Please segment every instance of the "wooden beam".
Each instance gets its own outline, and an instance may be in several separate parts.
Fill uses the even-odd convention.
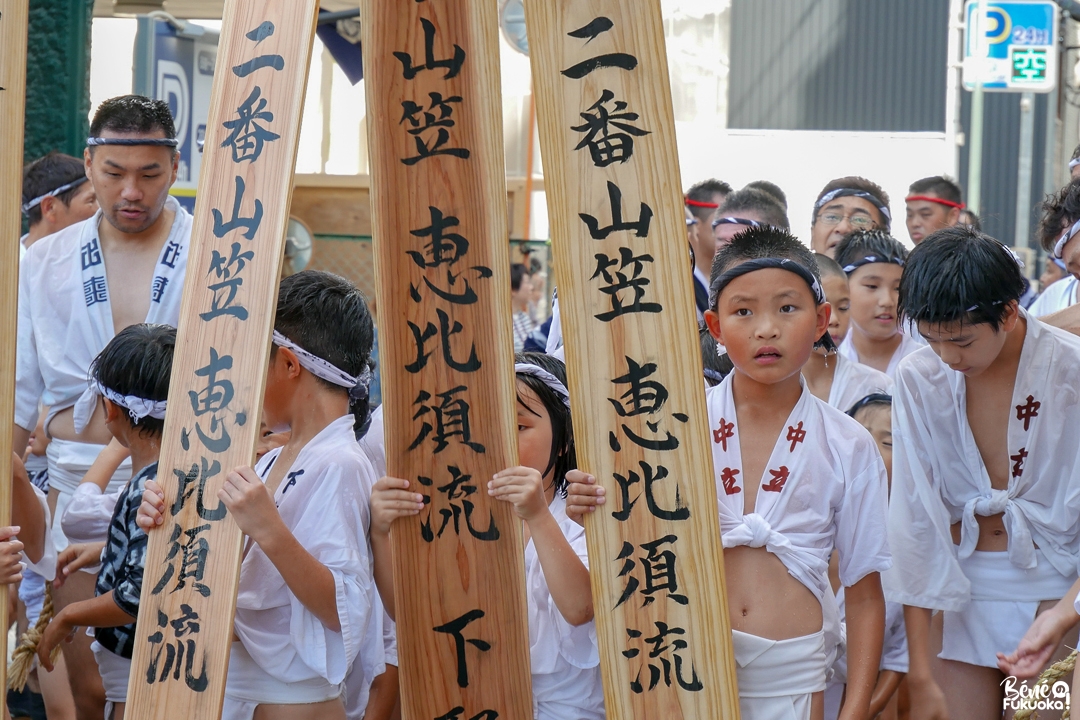
[[[28,18],[28,0],[4,0],[0,5],[0,101],[0,143],[5,150],[0,156],[0,236],[7,239],[0,252],[0,324],[8,341],[0,346],[0,526],[9,526],[11,521],[12,473],[11,461],[16,359],[16,344],[11,340],[16,337],[20,246],[16,240],[21,234],[21,211]],[[6,714],[8,601],[5,593],[0,600],[0,655],[0,687],[4,691],[0,700],[0,716]],[[14,592],[13,588],[4,588],[9,592]]]
[[[579,465],[607,489],[608,505],[585,520],[608,718],[737,718],[739,711],[699,347],[660,0],[528,0],[525,6],[540,130]]]
[[[388,475],[405,478],[431,501],[418,517],[395,521],[392,531],[403,713],[406,720],[489,718],[528,720],[532,715],[521,525],[508,504],[490,500],[485,484],[496,472],[517,464],[508,248],[496,2],[468,0],[365,0],[362,7],[371,164],[372,201]]]
[[[158,479],[165,488],[166,515],[163,527],[150,533],[126,714],[139,719],[220,718],[227,671],[241,557],[241,533],[216,497],[229,470],[253,463],[259,428],[302,107],[319,0],[227,0],[221,37],[183,299]]]

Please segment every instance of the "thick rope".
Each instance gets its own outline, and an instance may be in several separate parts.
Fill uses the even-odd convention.
[[[44,600],[42,610],[36,623],[23,634],[17,647],[12,654],[12,660],[8,668],[8,688],[20,693],[25,687],[37,653],[38,645],[49,623],[55,614],[51,582],[46,582]],[[51,659],[54,663],[60,652],[60,647],[56,646],[51,653]]]
[[[1042,687],[1049,687],[1072,672],[1077,662],[1078,651],[1073,651],[1067,658],[1053,664],[1042,673],[1033,688]],[[1037,720],[1038,716],[1034,709],[1024,709],[1016,712],[1013,716],[1014,720]],[[1068,720],[1070,716],[1070,711],[1067,707],[1061,716],[1061,720]]]

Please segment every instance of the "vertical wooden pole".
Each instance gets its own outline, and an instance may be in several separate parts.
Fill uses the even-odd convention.
[[[318,5],[317,0],[226,0],[199,188],[158,479],[165,489],[166,515],[164,525],[150,534],[126,714],[139,719],[220,718],[226,678],[241,557],[241,533],[216,496],[229,470],[253,462],[259,427],[302,108]]]
[[[527,0],[525,4],[571,394],[579,465],[607,489],[608,506],[587,518],[586,525],[607,715],[613,719],[737,718],[739,710],[703,384],[660,4],[660,0]]]
[[[4,240],[0,247],[0,320],[8,340],[0,346],[0,467],[0,526],[9,526],[11,520],[12,470],[11,465],[16,357],[16,346],[12,339],[16,337],[19,263],[20,255],[18,239],[21,233],[21,211],[28,15],[28,0],[3,0],[0,4],[0,135],[0,143],[5,150],[0,156],[0,235]],[[6,592],[0,598],[0,717],[6,712],[8,603]]]
[[[371,164],[372,200],[388,474],[406,479],[430,501],[417,518],[396,521],[392,531],[403,712],[406,720],[442,718],[525,720],[532,717],[521,527],[509,505],[490,500],[485,486],[494,473],[517,464],[514,382],[496,0],[365,0],[362,7]]]

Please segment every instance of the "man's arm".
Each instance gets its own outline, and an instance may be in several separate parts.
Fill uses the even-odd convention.
[[[40,664],[48,671],[52,672],[52,649],[67,638],[79,627],[118,627],[134,623],[136,618],[122,610],[115,602],[112,591],[88,600],[73,603],[65,607],[50,621],[38,645],[37,652]]]
[[[904,617],[908,640],[909,658],[909,671],[907,676],[912,706],[911,717],[923,720],[947,720],[948,712],[944,694],[933,678],[931,666],[931,623],[932,611],[928,609],[904,605]]]
[[[1080,304],[1078,304],[1044,317],[1040,318],[1042,322],[1074,334],[1080,335]]]
[[[391,720],[396,717],[400,717],[399,702],[398,668],[387,663],[385,672],[374,679],[370,688],[369,700],[363,717],[367,720]]]
[[[845,590],[847,636],[848,678],[845,702],[840,714],[841,720],[863,720],[867,715],[880,664],[885,626],[885,602],[878,573],[870,573]]]
[[[885,708],[897,690],[906,674],[890,670],[883,670],[879,674],[870,704],[868,717],[873,718],[880,714]]]
[[[26,450],[33,432],[13,423],[12,428],[12,449],[15,454],[20,456]]]

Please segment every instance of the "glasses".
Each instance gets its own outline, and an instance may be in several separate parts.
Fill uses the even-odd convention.
[[[846,219],[851,226],[859,230],[873,229],[876,225],[875,221],[866,215],[860,214],[850,214],[844,215],[833,212],[819,214],[818,219],[823,225],[831,227],[839,224]]]

